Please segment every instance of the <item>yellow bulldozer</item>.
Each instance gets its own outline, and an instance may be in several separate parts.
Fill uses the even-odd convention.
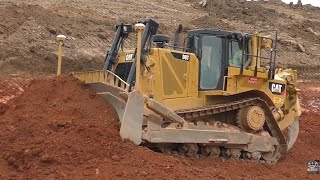
[[[251,34],[227,31],[216,29],[198,29],[188,31],[184,39],[180,39],[182,26],[178,27],[175,33],[173,43],[169,44],[170,38],[166,35],[157,34],[159,24],[151,18],[135,25],[118,24],[111,49],[107,53],[103,69],[98,71],[71,73],[77,78],[90,85],[93,90],[113,106],[117,113],[121,124],[120,135],[123,139],[128,139],[138,145],[142,145],[166,153],[176,153],[188,156],[221,156],[232,159],[245,159],[273,163],[278,162],[293,145],[298,136],[299,128],[298,118],[301,114],[297,85],[297,71],[290,69],[284,69],[276,68],[277,34],[276,30],[261,31]],[[124,43],[131,33],[137,36],[137,46],[130,50],[123,50]]]

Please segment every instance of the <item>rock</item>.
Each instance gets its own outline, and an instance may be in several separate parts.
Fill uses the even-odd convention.
[[[320,36],[320,34],[316,32],[311,28],[307,28],[307,31],[317,36]]]
[[[295,45],[295,46],[299,44],[294,40],[280,38],[277,40],[282,44],[284,44]]]
[[[54,158],[49,156],[48,154],[45,154],[40,157],[41,162],[45,163],[50,164],[56,161],[55,160]]]
[[[100,174],[100,170],[98,169],[97,168],[95,174],[98,175]]]
[[[29,154],[30,153],[30,149],[25,149],[24,152],[25,154]]]
[[[36,47],[32,46],[33,47],[30,47],[29,51],[32,53],[36,53]]]
[[[207,0],[203,0],[199,2],[199,4],[201,7],[205,7],[209,4],[207,4]]]
[[[114,155],[110,158],[113,160],[118,162],[119,160],[120,162],[120,157],[118,155]]]
[[[149,174],[145,171],[142,171],[141,174],[143,176],[147,176]]]
[[[297,45],[297,49],[301,52],[305,53],[306,52],[305,49],[302,44],[298,43]]]
[[[58,122],[57,122],[56,126],[60,128],[63,128],[67,126],[68,124],[68,122],[66,121],[60,121]]]
[[[16,160],[17,159],[13,157],[9,157],[7,161],[8,163],[8,165],[13,165]]]
[[[301,63],[299,64],[308,64],[304,61],[302,60],[298,61]]]
[[[281,37],[277,40],[282,44],[287,45],[291,45],[296,46],[297,50],[301,52],[305,53],[306,51],[303,45],[302,44],[297,42],[297,41],[289,39],[284,39]]]

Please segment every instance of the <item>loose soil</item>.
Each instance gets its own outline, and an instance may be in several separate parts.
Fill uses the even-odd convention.
[[[282,161],[275,165],[261,164],[249,161],[241,161],[225,160],[221,158],[192,158],[161,154],[120,139],[119,134],[119,124],[113,109],[99,97],[94,94],[86,85],[71,77],[38,77],[19,82],[26,85],[21,94],[13,93],[16,97],[5,103],[5,108],[0,116],[0,179],[318,179],[317,175],[306,175],[307,165],[308,160],[319,159],[320,113],[309,108],[308,103],[319,96],[315,93],[309,93],[318,91],[316,83],[301,83],[302,91],[302,103],[305,110],[300,119],[301,129],[299,137],[293,148]],[[7,92],[6,86],[1,86],[1,90]]]

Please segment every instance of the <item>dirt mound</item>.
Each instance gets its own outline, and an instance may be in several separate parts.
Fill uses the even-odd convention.
[[[198,178],[205,179],[246,179],[250,178],[267,179],[290,179],[294,178],[303,179],[310,178],[306,173],[306,164],[308,160],[318,159],[318,148],[320,143],[317,139],[320,135],[319,113],[315,112],[306,114],[301,117],[301,132],[295,146],[282,161],[275,165],[269,165],[246,161],[239,161],[225,160],[221,158],[188,158],[156,153],[146,148],[137,146],[129,142],[121,140],[118,133],[119,125],[114,110],[99,97],[94,94],[86,85],[71,77],[61,77],[55,78],[51,77],[32,80],[21,95],[8,102],[0,117],[0,179],[17,178],[42,179],[127,179],[194,179]],[[303,101],[307,102],[314,97],[306,91],[315,86],[302,84],[306,89],[303,93]]]
[[[34,179],[65,178],[85,179],[89,176],[95,178],[109,178],[116,177],[120,178],[133,177],[141,178],[143,177],[162,178],[163,174],[169,172],[174,172],[174,174],[168,174],[168,178],[175,178],[181,175],[183,178],[185,171],[191,173],[194,168],[184,169],[185,166],[182,161],[174,157],[158,154],[142,147],[139,147],[129,142],[123,142],[118,135],[119,125],[113,110],[100,98],[93,93],[83,84],[77,80],[72,78],[61,78],[36,79],[31,81],[29,87],[18,97],[8,103],[6,111],[0,116],[0,178],[15,178],[22,177]],[[196,172],[187,176],[195,178],[200,172]],[[200,175],[205,178],[208,175]]]

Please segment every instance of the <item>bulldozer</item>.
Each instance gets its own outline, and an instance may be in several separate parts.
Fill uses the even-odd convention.
[[[135,25],[121,23],[117,25],[114,39],[111,47],[106,56],[102,70],[83,72],[75,72],[71,74],[87,84],[100,96],[113,106],[119,118],[121,138],[130,140],[137,145],[141,145],[165,153],[176,153],[186,156],[222,156],[229,159],[242,159],[258,161],[269,163],[275,163],[283,158],[296,141],[299,131],[299,123],[298,119],[301,114],[297,85],[297,70],[276,68],[277,40],[277,30],[265,30],[256,32],[252,34],[248,33],[235,32],[212,28],[191,30],[186,33],[185,38],[181,39],[182,25],[178,27],[174,34],[173,43],[170,43],[170,36],[157,33],[160,24],[150,18]],[[136,47],[125,50],[124,45],[130,34],[134,34],[136,39]]]

